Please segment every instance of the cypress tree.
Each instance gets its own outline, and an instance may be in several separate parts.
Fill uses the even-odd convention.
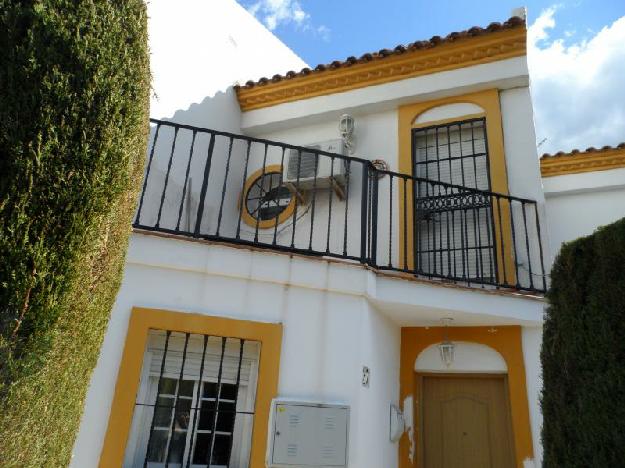
[[[547,296],[549,304],[545,319],[541,357],[543,372],[543,390],[542,394],[544,467],[593,467],[624,466],[625,456],[625,218],[611,225],[600,228],[595,233],[564,245],[554,265],[551,276],[552,284]]]
[[[28,1],[0,0],[0,197],[0,467],[67,467],[81,418],[84,399],[120,282],[137,192],[142,178],[148,129],[149,73],[146,8],[143,0],[34,0]]]

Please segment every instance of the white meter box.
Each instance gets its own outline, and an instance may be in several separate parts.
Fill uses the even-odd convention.
[[[271,468],[304,467],[326,468],[347,466],[349,419],[349,407],[344,405],[325,404],[284,400],[274,400],[272,406],[267,466]]]

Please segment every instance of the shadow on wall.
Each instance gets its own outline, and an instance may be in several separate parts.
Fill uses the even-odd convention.
[[[175,112],[172,118],[163,119],[179,123],[218,130],[236,133],[241,133],[240,121],[241,117],[241,113],[236,94],[232,86],[223,91],[219,91],[212,96],[208,96],[200,103],[196,103],[192,104],[185,110],[180,109]]]
[[[158,222],[159,226],[171,229],[175,227],[190,232],[195,224],[195,218],[210,140],[209,134],[184,130],[177,132],[172,127],[151,125],[149,142],[146,153],[146,177],[143,194],[140,201],[141,209],[139,222],[144,225],[153,226]],[[230,87],[224,92],[218,92],[212,96],[208,96],[200,103],[194,103],[185,110],[177,110],[173,116],[162,120],[199,127],[235,133],[241,133],[240,123],[241,113],[234,88]],[[211,172],[211,180],[216,181],[223,180],[225,173],[225,161],[221,160],[227,152],[227,142],[225,138],[218,138],[215,142]],[[237,199],[234,192],[225,195],[223,215],[227,218],[236,211]],[[233,157],[231,162],[229,183],[241,185],[242,181],[238,176],[242,171],[237,166],[241,164],[240,158]],[[211,193],[207,193],[208,200],[220,198],[221,184],[212,183],[209,187]],[[214,224],[219,214],[211,203],[204,215],[208,222]],[[232,224],[232,219],[223,219],[224,223],[227,227]],[[243,148],[233,148],[237,154],[242,153]]]
[[[161,231],[239,240],[256,244],[274,245],[359,258],[362,248],[360,234],[362,223],[362,182],[363,166],[361,162],[351,160],[343,170],[352,175],[341,198],[328,186],[311,197],[311,201],[301,200],[290,194],[288,214],[279,222],[267,221],[262,225],[250,216],[244,217],[240,205],[240,199],[245,190],[245,182],[267,175],[263,172],[266,168],[284,166],[290,154],[288,150],[278,144],[269,144],[226,135],[218,135],[201,129],[212,129],[241,135],[240,122],[241,113],[234,89],[230,88],[178,112],[168,121],[197,127],[197,130],[153,123],[147,153],[146,176],[135,222],[137,226]],[[337,159],[331,165],[335,171],[342,161]],[[276,178],[268,182],[269,193]],[[329,160],[325,155],[319,164]]]

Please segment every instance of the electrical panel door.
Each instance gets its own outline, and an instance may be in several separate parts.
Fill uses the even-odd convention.
[[[270,451],[270,467],[302,466],[311,467],[347,467],[347,454],[349,407],[338,405],[330,405],[282,401],[276,401],[273,406],[272,423],[272,437]]]

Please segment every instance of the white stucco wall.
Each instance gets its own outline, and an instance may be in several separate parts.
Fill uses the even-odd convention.
[[[454,317],[454,325],[520,325],[531,328],[541,325],[543,302],[534,298],[408,280],[374,273],[363,266],[156,237],[135,233],[131,240],[125,275],[88,393],[81,428],[74,448],[73,468],[97,467],[107,423],[130,313],[134,305],[284,324],[279,386],[279,396],[350,404],[351,410],[349,461],[352,468],[396,467],[398,445],[388,441],[389,405],[399,401],[400,327],[437,325],[442,317]],[[511,193],[542,201],[527,83],[527,67],[524,58],[515,58],[297,102],[241,114],[231,87],[175,113],[172,121],[302,145],[338,138],[338,115],[349,111],[356,119],[356,155],[365,159],[384,159],[395,172],[398,168],[397,105],[496,87],[501,90],[504,137]],[[229,140],[220,137],[216,142],[202,227],[213,229],[217,220]],[[232,237],[236,225],[245,147],[235,143],[224,205],[221,233]],[[241,72],[250,78],[271,74],[255,66],[266,61],[268,43],[242,41],[228,33],[219,39],[246,48],[237,66],[250,66]],[[191,133],[180,134],[173,155],[169,193],[180,193],[189,156]],[[206,134],[196,138],[191,166],[191,215],[197,202],[209,140]],[[150,178],[164,181],[174,132],[161,127]],[[390,208],[398,216],[397,186],[391,200],[387,177],[380,180],[379,224],[388,225]],[[380,249],[378,262],[382,264],[397,253],[397,231],[379,230],[379,246],[393,245],[391,251]],[[359,250],[360,209],[349,208],[349,248]],[[153,224],[160,199],[159,191],[147,194],[142,221]],[[180,198],[167,195],[162,225],[174,227]],[[231,6],[222,21],[237,21],[249,14]],[[300,67],[296,60],[278,46],[277,56],[284,57],[286,70]],[[526,338],[526,359],[536,359],[539,343]],[[262,150],[254,146],[248,175],[262,160]],[[361,385],[362,365],[371,368],[370,387]],[[350,182],[350,193],[359,194],[360,178],[356,172]],[[305,216],[296,233],[296,242],[307,237]],[[316,217],[326,219],[323,198],[318,199]],[[527,367],[528,385],[539,374],[536,367]],[[190,229],[195,219],[183,213],[182,226]],[[337,236],[344,221],[333,219],[333,236]],[[532,416],[534,438],[538,441],[537,415]],[[467,107],[455,106],[456,116],[468,111]],[[249,240],[254,233],[247,229],[240,236]],[[324,235],[323,229],[315,229],[315,240]],[[221,6],[235,2],[220,0],[213,5]],[[229,54],[225,52],[222,65],[227,68]],[[263,60],[244,60],[251,53]],[[268,163],[279,162],[271,154]],[[222,30],[242,29],[239,25]]]
[[[432,100],[443,97],[493,88],[506,89],[528,86],[529,80],[525,56],[510,59],[416,77],[384,84],[377,85],[276,105],[271,107],[248,111],[242,117],[242,127],[247,134],[265,134],[276,130],[337,120],[342,113],[349,112],[355,115],[396,109],[400,105],[418,101]]]
[[[520,203],[512,203],[511,213],[517,234],[516,248],[519,279],[525,284],[530,280],[530,261],[532,268],[531,272],[533,283],[542,286],[544,275],[550,268],[550,252],[547,231],[548,222],[546,216],[545,200],[541,183],[540,167],[538,162],[532,105],[529,88],[519,87],[500,91],[500,97],[509,193],[514,196],[536,201],[536,212],[531,205],[525,205],[525,214]],[[531,242],[528,252],[523,235],[526,227]],[[536,241],[539,237],[539,227],[542,253]],[[542,262],[544,270],[539,269]],[[538,213],[538,222],[535,220]]]
[[[399,391],[399,365],[400,327],[378,311],[366,299],[363,286],[353,282],[361,269],[305,259],[301,260],[231,248],[133,235],[123,284],[116,301],[109,327],[88,394],[80,432],[76,442],[72,466],[83,468],[97,466],[105,432],[131,309],[134,305],[284,324],[281,358],[279,392],[281,397],[349,404],[351,408],[350,441],[350,467],[396,466],[397,445],[388,441],[388,406],[397,402]],[[370,387],[361,385],[362,365],[371,368]],[[351,281],[341,282],[336,278],[351,274]]]
[[[81,428],[74,449],[73,467],[87,468],[97,466],[106,428],[131,309],[135,306],[149,307],[261,321],[282,323],[284,327],[280,369],[279,394],[283,397],[345,403],[351,406],[349,467],[365,468],[394,467],[397,462],[397,445],[388,440],[388,405],[398,403],[400,335],[402,325],[420,326],[438,323],[443,316],[451,316],[458,325],[498,323],[511,324],[537,324],[542,304],[534,299],[452,288],[377,275],[360,266],[194,242],[133,234],[123,284],[115,304],[110,323],[88,393]],[[362,365],[370,368],[370,386],[361,386]]]
[[[154,94],[151,100],[151,116],[155,118],[171,117],[176,110],[188,108],[192,103],[199,103],[207,96],[211,96],[218,91],[224,91],[235,83],[299,69],[306,66],[305,62],[301,59],[235,0],[186,0],[182,2],[173,2],[169,0],[153,0],[147,2],[149,22],[149,40]],[[227,114],[215,114],[222,117],[228,118]]]
[[[354,155],[368,160],[384,159],[391,170],[398,171],[397,105],[499,87],[507,167],[511,194],[536,200],[542,225],[544,207],[536,154],[531,103],[527,86],[527,65],[524,57],[511,59],[423,76],[241,113],[232,90],[214,96],[175,114],[173,121],[209,128],[247,134],[275,141],[304,145],[338,139],[338,115],[350,111],[356,119]],[[254,228],[239,224],[238,206],[244,179],[264,164],[280,164],[281,148],[270,146],[267,158],[263,157],[263,143],[252,143],[246,168],[246,141],[235,139],[229,164],[228,160],[228,137],[216,138],[202,224],[202,234],[216,234],[218,223],[220,235],[251,240],[257,237]],[[342,255],[344,239],[349,256],[360,257],[360,237],[362,192],[361,163],[352,163],[349,184],[350,205],[347,216],[343,216],[347,203],[333,196],[329,250]],[[399,265],[399,193],[402,180],[386,176],[379,181],[378,198],[377,263]],[[190,130],[180,130],[176,144],[160,226],[173,229],[177,223],[192,136]],[[308,249],[311,232],[313,250],[325,250],[330,192],[326,191],[315,195],[314,221],[310,202],[298,207],[296,232],[293,237],[295,247]],[[536,220],[531,205],[524,214],[516,201],[512,207],[517,233],[522,234],[528,227],[530,246],[528,250],[523,234],[516,238],[516,249],[521,283],[528,284],[531,258],[533,280],[536,285],[543,285],[537,237]],[[159,135],[141,219],[143,225],[153,225],[157,216],[170,155],[173,130],[162,127]],[[188,199],[185,203],[180,226],[190,231],[195,223],[194,214],[198,203],[209,139],[209,134],[198,133],[189,169]],[[477,105],[458,104],[444,107],[445,117],[475,113]],[[290,246],[292,232],[290,220],[277,230],[277,244]],[[271,243],[273,232],[261,230],[257,239]],[[228,164],[228,179],[221,209],[222,185]],[[443,108],[426,113],[435,121]],[[543,238],[544,258],[549,259],[548,244]]]
[[[241,134],[241,112],[232,85],[254,79],[303,68],[307,64],[235,0],[189,0],[181,3],[164,0],[156,0],[148,3],[150,49],[154,91],[151,101],[151,117],[171,120],[177,123]],[[177,222],[192,137],[191,131],[180,131],[176,141],[160,225],[166,228],[173,228]],[[149,225],[155,223],[168,166],[174,132],[172,128],[162,127],[156,144],[142,215],[142,223]],[[185,203],[180,224],[182,230],[194,226],[209,140],[209,134],[199,133],[194,144],[193,159],[189,168],[190,178],[186,187],[189,203]],[[234,189],[242,186],[244,146],[242,142],[235,142],[228,180],[229,189],[225,195],[222,219],[224,234],[234,235],[239,189]],[[214,200],[221,200],[221,182],[224,178],[228,140],[220,136],[215,143],[214,154],[216,155],[206,199],[214,201],[206,205],[202,227],[206,229],[217,224],[219,210]],[[155,126],[152,126],[149,149],[154,141]]]
[[[545,268],[550,257],[546,231],[545,208],[535,141],[531,100],[527,83],[527,70],[525,59],[521,57],[447,72],[438,73],[380,85],[249,111],[242,114],[242,129],[245,133],[272,140],[305,145],[338,138],[338,115],[348,111],[355,117],[355,140],[354,155],[367,160],[384,159],[392,171],[398,171],[398,118],[397,107],[402,104],[491,88],[500,88],[500,97],[505,154],[510,195],[535,200],[540,224]],[[532,205],[523,206],[518,202],[513,202],[511,209],[517,235],[515,246],[518,266],[518,276],[522,284],[529,284],[530,268],[534,285],[541,286],[543,279],[535,211]],[[392,186],[388,176],[380,179],[378,191],[378,264],[386,264],[390,256],[396,266],[399,262],[398,256],[399,228],[398,223],[400,179],[394,179]],[[419,123],[474,114],[481,111],[477,105],[462,103],[433,108],[420,117]],[[359,226],[360,220],[359,204],[360,178],[357,169],[350,179],[350,191],[357,202],[352,204],[349,225]],[[316,205],[316,217],[326,219],[327,201],[322,195],[321,202]],[[334,219],[333,233],[342,230],[341,219]],[[525,236],[526,228],[530,245],[528,250]],[[391,210],[393,214],[392,229],[389,229]],[[354,229],[352,238],[360,234]],[[323,231],[318,230],[316,235],[321,236]],[[393,190],[393,200],[388,200]]]
[[[539,203],[544,203],[544,197],[541,184],[540,168],[538,162],[535,133],[533,121],[533,112],[529,88],[525,87],[501,90],[500,97],[504,143],[507,169],[509,190],[512,195],[535,200]]]
[[[608,224],[625,217],[625,168],[543,178],[543,182],[547,204],[547,216],[549,231],[549,239],[552,255],[556,255],[562,243],[573,240],[579,237],[591,234],[597,227]]]
[[[532,440],[534,449],[534,461],[537,468],[542,466],[542,442],[541,438],[542,416],[540,408],[540,395],[542,387],[542,375],[540,359],[540,352],[542,340],[542,326],[522,327],[522,342],[524,361],[525,365],[526,379],[532,436]]]

